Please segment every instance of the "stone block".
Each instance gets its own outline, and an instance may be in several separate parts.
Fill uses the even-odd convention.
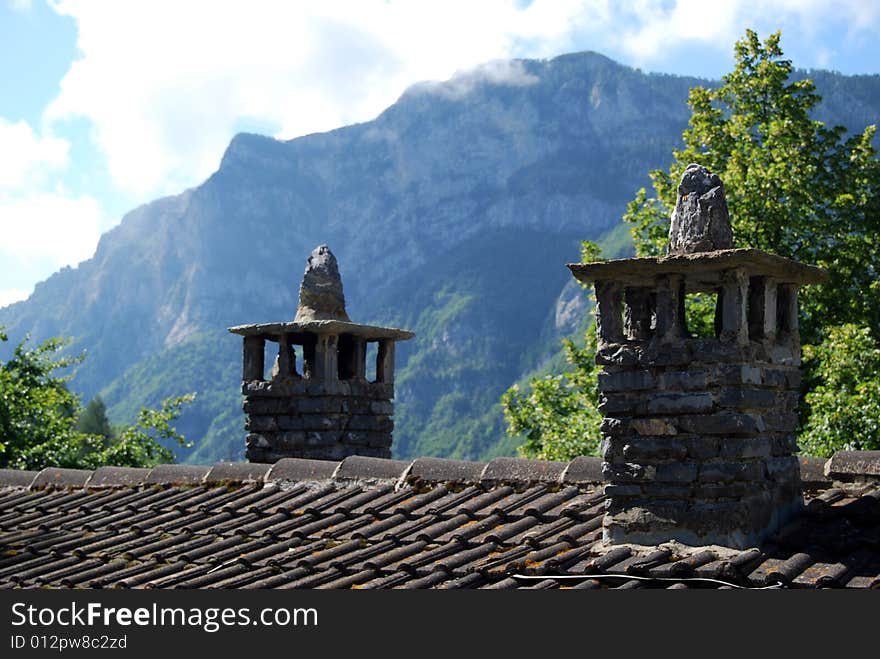
[[[343,414],[370,414],[372,411],[372,405],[378,401],[374,401],[368,398],[344,398],[340,400],[340,409]]]
[[[710,371],[706,370],[695,370],[693,371],[668,371],[664,372],[659,375],[659,384],[658,389],[662,391],[681,390],[687,391],[694,390],[702,390],[706,389],[710,382]]]
[[[282,399],[270,398],[246,398],[243,403],[242,408],[246,414],[255,415],[272,415],[286,412],[287,408],[287,401]]]
[[[250,414],[245,418],[245,429],[252,432],[274,431],[279,429],[278,418],[273,416],[257,415]]]
[[[630,367],[637,365],[639,362],[639,354],[638,349],[634,346],[615,344],[606,344],[598,349],[596,353],[596,363],[600,365]]]
[[[687,454],[687,447],[683,441],[674,437],[667,438],[641,438],[633,439],[624,444],[622,448],[622,455],[627,462],[668,460],[682,460]]]
[[[829,478],[837,479],[842,481],[865,480],[873,480],[880,476],[880,450],[866,451],[838,451],[826,462],[825,471]]]
[[[602,469],[603,479],[607,481],[618,483],[630,483],[648,481],[653,481],[655,473],[655,467],[651,465],[642,465],[634,463],[603,463]]]
[[[689,366],[692,360],[692,355],[683,339],[672,343],[668,343],[652,345],[645,349],[641,361],[642,365],[658,367]]]
[[[627,370],[616,372],[600,372],[598,375],[598,385],[600,390],[606,392],[616,392],[646,390],[655,388],[656,384],[655,379],[649,370]]]
[[[626,440],[627,439],[616,437],[607,437],[602,440],[600,448],[604,461],[609,462],[620,462],[623,458],[623,452]]]
[[[604,485],[604,494],[609,497],[623,497],[640,496],[643,492],[641,485],[631,485],[609,484]]]
[[[686,448],[688,457],[694,460],[702,461],[714,458],[719,455],[719,446],[720,442],[719,438],[710,436],[686,436],[682,440]]]
[[[286,431],[277,433],[274,440],[278,446],[288,448],[295,448],[307,446],[315,446],[334,443],[340,441],[341,431],[335,430],[318,431],[316,430],[304,430],[302,431]]]
[[[698,469],[698,464],[691,462],[671,462],[655,465],[655,473],[654,480],[658,482],[673,483],[689,483],[693,482],[697,479]],[[652,495],[659,496],[656,492],[652,490]]]
[[[295,407],[298,412],[306,414],[339,414],[342,410],[342,402],[340,398],[326,396],[326,397],[303,398],[295,401]]]
[[[694,489],[692,484],[688,482],[677,483],[669,481],[667,482],[656,482],[642,485],[643,499],[675,500],[679,499],[688,500],[692,498]]]
[[[758,385],[762,385],[762,369],[756,366],[740,364],[722,364],[717,366],[717,379],[720,384],[733,385],[743,384]]]
[[[751,362],[751,357],[749,349],[736,343],[711,339],[696,339],[689,341],[693,362],[699,364],[711,364],[745,362]]]
[[[735,459],[768,458],[772,452],[772,442],[770,438],[765,436],[750,438],[725,438],[720,441],[720,457],[723,459]]]
[[[360,446],[387,447],[391,445],[392,438],[390,433],[363,431],[350,431],[341,434],[340,439],[342,443],[352,446]]]
[[[723,483],[705,483],[697,485],[693,488],[694,497],[699,500],[708,501],[722,499],[740,499],[760,490],[760,486],[752,482],[746,481],[734,481]]]
[[[764,479],[765,473],[764,464],[761,460],[756,462],[717,462],[701,464],[699,470],[699,481],[705,483],[724,483],[732,481],[760,481]]]
[[[770,367],[763,367],[759,370],[761,371],[761,383],[765,386],[777,388],[785,388],[787,385],[787,374],[789,369]]]
[[[394,424],[392,420],[385,416],[371,415],[353,415],[348,419],[347,428],[354,430],[371,431],[389,433],[393,431]]]
[[[760,417],[754,417],[750,415],[724,411],[712,414],[682,416],[675,419],[676,427],[685,432],[699,434],[730,435],[746,435],[760,432],[765,429]]]
[[[632,419],[629,423],[629,428],[639,435],[646,436],[672,436],[678,434],[677,429],[670,419],[662,418],[644,418],[642,419]]]
[[[613,498],[607,509],[605,522],[623,527],[629,531],[640,530],[659,530],[677,526],[686,518],[689,506],[688,502],[684,500],[652,500],[640,499],[633,501],[626,501],[625,506],[619,506]]]
[[[647,410],[649,414],[697,414],[707,412],[713,408],[713,396],[709,393],[689,393],[687,394],[678,394],[656,395],[647,402]]]
[[[600,431],[603,436],[621,436],[630,431],[630,423],[626,420],[617,418],[605,417],[600,424]]]
[[[307,428],[307,426],[304,422],[302,416],[298,415],[279,415],[276,420],[277,422],[277,429],[284,431],[293,430],[303,430]]]
[[[605,415],[625,415],[629,416],[647,413],[647,401],[642,397],[636,394],[607,394],[603,393],[599,395],[598,410]]]
[[[761,409],[774,408],[776,401],[776,394],[773,390],[767,389],[743,388],[736,388],[728,387],[720,390],[718,394],[718,402],[720,406],[738,409]]]
[[[762,416],[765,429],[770,432],[779,432],[788,433],[797,430],[799,420],[797,413],[767,413]]]
[[[269,438],[264,435],[253,433],[247,435],[245,440],[246,448],[257,448],[262,449],[271,447],[272,443]]]
[[[392,403],[386,400],[370,400],[369,413],[389,416],[393,415],[394,409]]]
[[[331,414],[304,414],[297,417],[301,422],[301,429],[308,431],[318,431],[320,432],[332,430],[341,430],[347,427],[349,418],[347,415],[341,414],[337,415]],[[290,428],[294,430],[299,428]]]

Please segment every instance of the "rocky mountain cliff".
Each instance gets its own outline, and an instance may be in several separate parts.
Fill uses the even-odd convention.
[[[292,319],[305,258],[316,245],[328,242],[339,259],[349,313],[355,321],[414,328],[418,337],[399,348],[395,453],[399,456],[427,454],[474,458],[512,452],[515,443],[505,438],[497,399],[508,386],[553,355],[560,335],[571,332],[584,312],[583,296],[562,264],[578,258],[578,240],[620,235],[619,222],[626,203],[647,182],[648,169],[666,166],[690,115],[685,103],[689,87],[707,81],[643,73],[587,51],[545,61],[517,60],[488,65],[445,82],[417,84],[373,121],[284,142],[248,133],[234,137],[216,173],[198,187],[135,209],[102,238],[93,258],[41,282],[28,300],[0,309],[0,320],[15,341],[29,331],[35,339],[67,334],[87,356],[71,384],[86,399],[101,391],[115,421],[130,421],[139,407],[179,393],[196,390],[200,396],[178,425],[196,445],[179,456],[195,463],[243,456],[243,416],[240,410],[240,344],[225,328],[234,324]],[[859,130],[880,116],[880,77],[811,72],[826,100],[818,118]]]

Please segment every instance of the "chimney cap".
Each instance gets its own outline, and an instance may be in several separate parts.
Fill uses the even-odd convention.
[[[282,322],[238,325],[228,328],[229,332],[243,336],[262,336],[271,340],[276,340],[280,335],[302,333],[342,335],[347,334],[361,337],[367,340],[389,339],[397,341],[407,340],[415,336],[414,332],[401,329],[367,325],[350,322],[333,320],[315,320],[302,322]]]
[[[754,274],[771,276],[781,281],[800,284],[816,284],[826,280],[829,274],[824,269],[753,248],[741,248],[682,254],[671,254],[666,256],[619,259],[589,263],[571,263],[567,265],[575,278],[584,283],[589,283],[600,280],[615,281],[633,285],[649,283],[657,277],[664,275],[683,275],[686,279],[701,280],[710,280],[726,270],[734,268],[745,268]]]
[[[360,324],[352,322],[346,312],[342,283],[337,260],[327,244],[321,244],[314,249],[309,256],[299,292],[299,303],[294,321],[238,325],[228,328],[229,332],[243,336],[256,336],[275,341],[286,335],[302,333],[324,335],[353,335],[371,341],[387,339],[397,341],[408,340],[416,334],[408,330]]]
[[[350,321],[346,311],[341,277],[339,272],[337,260],[327,244],[321,244],[314,249],[309,256],[299,291],[299,302],[294,322],[304,322],[320,320],[329,321]]]

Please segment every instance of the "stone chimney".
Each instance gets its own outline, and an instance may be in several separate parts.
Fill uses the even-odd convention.
[[[337,460],[353,455],[390,458],[393,426],[393,395],[395,342],[412,338],[415,334],[404,330],[363,325],[351,322],[346,312],[341,280],[336,259],[327,245],[320,245],[309,256],[299,295],[299,303],[294,321],[236,326],[228,330],[243,337],[243,360],[242,389],[246,419],[246,458],[252,462],[274,462],[285,457]],[[377,343],[374,381],[367,381],[367,345],[372,342]],[[267,341],[277,344],[277,354],[270,375],[266,378],[264,357]],[[297,349],[301,356],[301,374],[297,369]]]
[[[802,500],[796,438],[800,353],[797,294],[799,286],[823,281],[825,271],[755,249],[734,249],[722,182],[703,167],[691,164],[684,175],[672,219],[668,255],[568,265],[577,280],[594,283],[597,307],[600,408],[603,414],[603,473],[608,501],[602,529],[606,542],[652,545],[672,539],[690,545],[716,544],[737,548],[755,546],[801,508]],[[714,336],[692,337],[685,319],[685,297],[696,292],[716,297]]]

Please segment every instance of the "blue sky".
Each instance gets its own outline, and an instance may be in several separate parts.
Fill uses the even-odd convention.
[[[231,136],[243,129],[286,139],[372,118],[393,102],[407,86],[422,80],[441,80],[490,60],[515,57],[544,58],[579,50],[594,50],[644,70],[718,78],[732,67],[732,45],[749,26],[763,36],[781,28],[785,53],[799,68],[826,68],[849,74],[880,73],[880,0],[714,0],[531,0],[406,0],[325,0],[321,2],[170,0],[115,0],[106,2],[71,0],[0,0],[0,306],[28,296],[34,285],[65,265],[75,265],[93,254],[100,234],[117,224],[124,213],[142,203],[198,184],[214,171]]]

